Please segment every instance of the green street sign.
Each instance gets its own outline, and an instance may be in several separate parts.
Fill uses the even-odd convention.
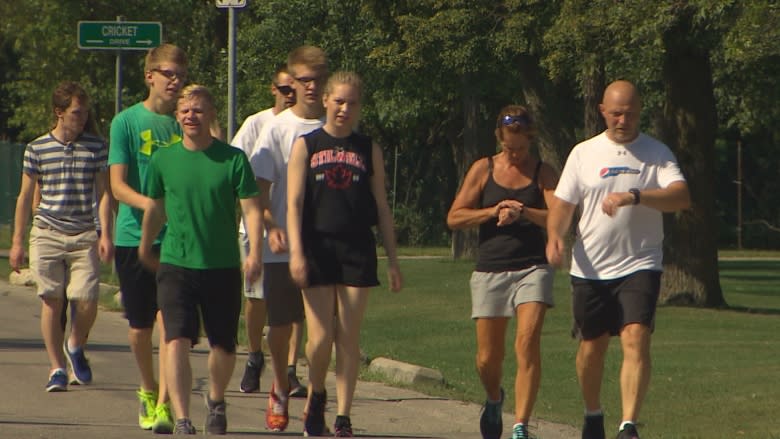
[[[78,48],[83,49],[106,50],[147,50],[159,46],[162,40],[162,24],[158,22],[142,22],[120,21],[105,22],[91,21],[78,21]]]

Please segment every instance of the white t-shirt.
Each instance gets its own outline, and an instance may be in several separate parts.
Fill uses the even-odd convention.
[[[273,108],[269,108],[247,117],[231,141],[232,145],[244,151],[248,158],[250,157],[253,149],[259,136],[263,126],[270,120],[274,118]],[[239,233],[246,234],[243,215],[239,225]]]
[[[250,162],[255,176],[271,182],[270,198],[272,215],[277,225],[286,231],[287,199],[287,167],[292,147],[297,138],[325,125],[323,119],[304,119],[297,116],[290,109],[286,109],[268,122],[263,128],[250,157]],[[264,240],[263,259],[264,263],[283,262],[289,262],[289,253],[276,254],[271,251],[266,238]]]
[[[664,188],[676,181],[685,181],[674,155],[668,147],[654,138],[641,133],[633,143],[626,145],[616,143],[607,138],[605,132],[575,146],[568,157],[555,193],[558,198],[578,206],[581,216],[577,226],[577,235],[572,251],[571,275],[583,278],[608,280],[622,277],[643,269],[662,270],[663,221],[661,211],[640,205],[619,207],[614,217],[610,217],[601,211],[601,204],[606,195],[612,192],[627,192],[631,187],[641,190]]]

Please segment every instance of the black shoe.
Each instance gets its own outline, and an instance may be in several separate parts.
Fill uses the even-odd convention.
[[[488,401],[485,402],[480,420],[480,429],[483,439],[500,439],[503,428],[502,417],[502,407],[504,399],[504,390],[501,388],[501,397],[500,401],[496,403]]]
[[[211,401],[207,393],[206,398],[207,414],[204,429],[206,434],[225,435],[227,430],[226,407],[225,401],[217,402]]]
[[[582,439],[606,439],[604,427],[604,418],[603,413],[599,415],[595,415],[585,416],[583,429],[582,432]]]
[[[240,391],[244,393],[251,393],[259,391],[260,387],[260,377],[263,371],[265,363],[264,356],[259,356],[260,360],[259,364],[255,364],[250,361],[247,361],[244,374],[240,384]]]
[[[307,398],[307,390],[300,382],[297,377],[294,373],[290,374],[288,372],[289,392],[289,396],[293,398]]]
[[[196,431],[189,418],[182,418],[177,420],[175,426],[174,430],[174,434],[180,435],[178,434],[195,435]]]
[[[337,416],[334,426],[335,433],[335,437],[353,437],[353,432],[350,418],[347,416]]]
[[[618,434],[617,439],[640,439],[635,424],[627,424]]]
[[[304,436],[308,437],[323,436],[326,432],[324,415],[327,399],[327,395],[325,391],[321,393],[312,392],[310,399],[308,410],[304,415]]]

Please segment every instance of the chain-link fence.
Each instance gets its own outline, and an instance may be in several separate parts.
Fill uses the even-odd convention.
[[[0,141],[0,225],[12,224],[16,201],[19,190],[22,168],[22,161],[25,145]]]

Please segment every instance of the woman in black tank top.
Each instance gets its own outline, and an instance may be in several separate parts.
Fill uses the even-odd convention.
[[[471,279],[472,317],[476,322],[477,346],[477,369],[488,398],[479,423],[483,439],[499,438],[502,432],[501,407],[504,397],[501,381],[506,329],[513,314],[518,318],[515,345],[518,366],[515,381],[515,422],[512,439],[528,438],[527,427],[540,382],[541,370],[540,345],[541,331],[546,309],[552,305],[552,270],[546,262],[544,230],[547,216],[547,204],[551,202],[558,176],[552,168],[531,155],[530,148],[535,132],[534,125],[525,107],[511,105],[502,109],[497,120],[495,133],[500,149],[495,155],[477,160],[469,170],[447,216],[448,226],[454,230],[479,227],[479,248],[476,268]]]
[[[304,415],[305,432],[310,436],[321,436],[324,432],[325,377],[330,362],[332,345],[336,342],[337,410],[334,431],[336,437],[352,437],[350,412],[360,361],[359,334],[370,287],[378,285],[376,248],[371,227],[378,224],[388,258],[389,288],[399,292],[403,283],[397,259],[392,216],[386,197],[384,166],[381,149],[368,137],[353,132],[360,115],[361,80],[356,74],[349,72],[336,72],[328,79],[323,100],[326,110],[326,121],[324,127],[296,140],[288,163],[288,234],[290,253],[290,269],[293,280],[303,288],[307,327],[306,355],[309,361],[309,380],[311,388]]]

